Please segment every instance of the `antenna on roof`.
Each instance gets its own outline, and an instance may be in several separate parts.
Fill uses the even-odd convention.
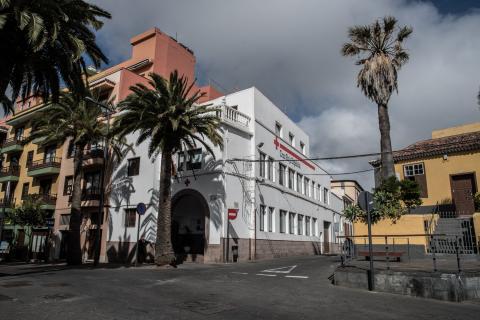
[[[175,40],[178,42],[177,32],[175,32]]]

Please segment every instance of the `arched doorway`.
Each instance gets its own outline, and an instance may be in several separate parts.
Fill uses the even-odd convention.
[[[191,189],[187,189],[179,192],[172,198],[172,243],[175,253],[180,261],[190,260],[191,261],[203,262],[203,258],[208,241],[208,228],[209,210],[207,202],[199,192]]]

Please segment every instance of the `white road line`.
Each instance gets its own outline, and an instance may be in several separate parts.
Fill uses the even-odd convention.
[[[271,269],[263,270],[260,272],[278,273],[285,273],[283,274],[289,273],[298,266],[296,265],[292,266],[288,266]]]
[[[249,273],[241,272],[232,272],[230,273],[237,274],[247,275]]]
[[[268,274],[255,274],[258,276],[264,276],[271,277],[275,277],[278,275]]]
[[[293,278],[306,279],[310,277],[306,276],[284,276],[287,278]]]

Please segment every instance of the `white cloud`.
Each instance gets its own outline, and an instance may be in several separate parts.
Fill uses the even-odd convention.
[[[480,113],[476,105],[476,95],[480,81],[477,73],[480,68],[478,32],[480,25],[479,12],[463,16],[441,16],[432,4],[394,0],[385,1],[371,0],[320,1],[316,0],[262,0],[225,1],[221,0],[186,1],[128,0],[96,0],[98,4],[112,12],[113,18],[99,34],[100,40],[114,61],[127,57],[130,51],[128,38],[154,26],[172,35],[177,34],[179,40],[195,50],[200,70],[229,89],[256,86],[304,127],[311,136],[312,154],[321,156],[379,151],[379,137],[375,106],[364,98],[354,82],[358,68],[352,59],[342,57],[339,52],[349,26],[370,23],[376,18],[394,14],[402,24],[412,25],[414,32],[406,44],[412,59],[399,73],[399,94],[393,97],[390,106],[393,148],[401,148],[419,139],[428,138],[432,129],[480,120]],[[324,164],[333,171],[340,170],[351,171],[368,168],[367,159]],[[371,184],[374,179],[359,174],[360,181]]]

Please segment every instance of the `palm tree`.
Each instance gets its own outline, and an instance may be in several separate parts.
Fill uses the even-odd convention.
[[[106,123],[102,120],[103,112],[99,105],[91,100],[79,98],[78,96],[68,93],[61,95],[58,103],[51,104],[45,107],[44,111],[37,117],[32,126],[34,129],[28,140],[43,138],[41,144],[45,146],[53,143],[60,144],[64,144],[71,141],[74,147],[74,169],[72,193],[70,222],[69,227],[68,250],[67,263],[71,265],[82,264],[80,240],[80,229],[82,217],[81,212],[81,198],[82,194],[81,183],[83,170],[82,168],[85,146],[101,141],[107,134],[107,128]]]
[[[393,158],[390,135],[390,123],[388,111],[388,103],[394,90],[398,92],[397,79],[398,70],[409,60],[409,55],[402,46],[403,42],[412,32],[412,28],[405,26],[396,30],[397,20],[393,17],[384,17],[382,21],[377,20],[372,25],[356,26],[350,28],[348,34],[351,42],[344,44],[341,53],[345,56],[358,56],[357,65],[363,66],[357,76],[357,85],[368,98],[377,104],[378,108],[378,116],[381,139],[380,143],[381,147],[381,176],[383,180],[395,175]]]
[[[13,103],[20,95],[24,99],[31,95],[39,95],[46,101],[51,97],[56,103],[60,93],[60,88],[63,83],[77,94],[84,95],[87,91],[83,77],[87,74],[86,57],[98,68],[102,62],[109,62],[106,57],[95,41],[95,34],[92,30],[99,30],[104,24],[98,19],[111,17],[109,13],[98,7],[81,0],[72,1],[68,0],[0,0],[0,52],[2,52],[2,62],[0,66],[0,100],[6,113],[13,110]]]
[[[208,105],[198,105],[198,101],[203,95],[200,91],[192,92],[194,82],[188,85],[188,80],[184,77],[179,77],[177,71],[173,71],[168,80],[155,73],[150,74],[151,79],[148,86],[140,84],[130,87],[131,93],[124,101],[119,104],[119,114],[114,122],[114,130],[122,136],[132,133],[137,132],[138,136],[136,143],[138,145],[148,140],[148,157],[156,157],[161,153],[160,185],[155,253],[155,261],[157,265],[173,264],[175,260],[171,239],[171,184],[173,164],[172,156],[177,152],[187,149],[193,149],[199,144],[203,146],[207,152],[214,156],[211,145],[222,147],[222,138],[218,131],[220,120],[217,115],[216,110]]]

